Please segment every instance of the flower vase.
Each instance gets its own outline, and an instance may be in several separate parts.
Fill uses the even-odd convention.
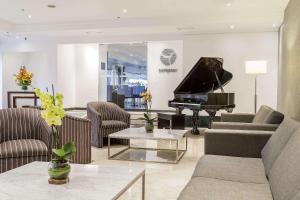
[[[149,133],[153,133],[154,127],[153,122],[146,122],[145,127],[146,132]]]
[[[69,162],[58,162],[50,161],[48,167],[49,181],[48,179],[49,184],[57,184],[55,185],[65,184],[69,182],[69,174],[71,170],[71,166],[70,166]]]
[[[28,90],[28,86],[26,85],[22,85],[21,88],[22,90],[27,91]]]

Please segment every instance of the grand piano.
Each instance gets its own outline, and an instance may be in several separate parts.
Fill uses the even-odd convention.
[[[234,93],[225,93],[223,87],[232,79],[233,75],[229,72],[223,69],[223,58],[202,57],[199,60],[188,74],[175,90],[174,93],[174,99],[168,102],[169,107],[176,108],[177,114],[181,114],[183,109],[189,109],[193,111],[193,115],[192,120],[193,125],[192,134],[199,134],[198,126],[199,116],[199,111],[205,110],[209,115],[209,129],[212,121],[215,116],[217,111],[221,110],[225,110],[228,112],[232,112],[235,107],[234,100]],[[219,89],[222,91],[219,93],[214,93],[214,91]]]

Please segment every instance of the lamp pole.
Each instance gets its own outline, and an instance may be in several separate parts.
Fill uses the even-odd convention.
[[[255,75],[255,88],[254,103],[254,113],[258,112],[257,111],[257,75]]]

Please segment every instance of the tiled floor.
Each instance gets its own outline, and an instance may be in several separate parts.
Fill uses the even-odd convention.
[[[146,200],[175,200],[178,196],[181,191],[189,180],[192,174],[196,164],[201,155],[203,155],[203,151],[204,141],[203,136],[188,135],[188,148],[187,152],[178,164],[163,164],[155,163],[133,162],[126,161],[108,160],[107,157],[107,147],[101,149],[93,148],[92,153],[93,164],[105,166],[113,165],[122,166],[143,166],[146,170]],[[123,195],[121,199],[137,200],[141,199],[141,182],[139,181],[127,192]],[[137,141],[133,141],[132,144],[139,146],[147,146],[159,145],[159,147],[170,147],[170,142],[165,143],[159,142],[159,144],[151,142]],[[119,146],[113,146],[113,150],[118,150]],[[151,153],[146,155],[152,157],[156,154]]]

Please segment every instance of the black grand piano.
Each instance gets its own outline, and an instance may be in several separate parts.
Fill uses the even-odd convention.
[[[232,112],[235,106],[234,101],[234,93],[225,93],[223,88],[233,77],[231,73],[223,69],[223,59],[221,58],[202,57],[195,65],[192,69],[180,84],[174,91],[174,99],[168,102],[169,106],[177,109],[177,114],[181,114],[183,109],[189,109],[193,111],[193,115],[192,120],[193,125],[192,134],[199,134],[198,126],[199,116],[199,111],[204,110],[209,114],[209,129],[213,119],[215,116],[217,111],[223,109],[229,112]],[[221,93],[215,93],[213,92],[218,89],[221,89]]]

